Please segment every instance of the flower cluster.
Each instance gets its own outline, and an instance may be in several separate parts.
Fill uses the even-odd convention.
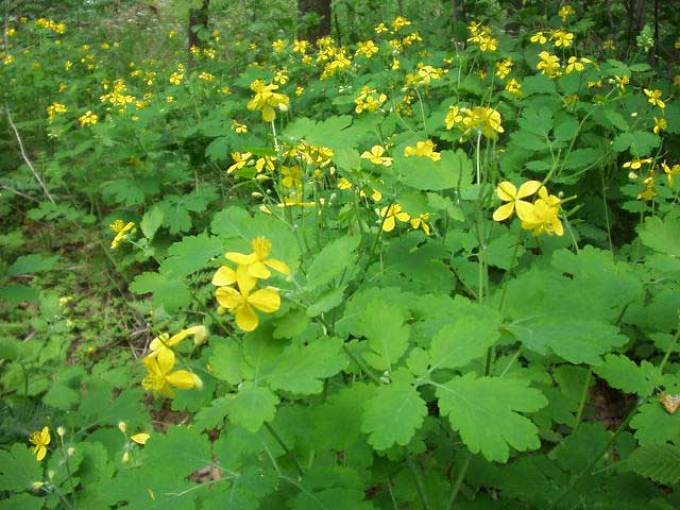
[[[197,375],[190,371],[182,369],[175,371],[176,357],[173,347],[179,344],[188,337],[193,336],[195,345],[199,345],[206,340],[208,333],[206,326],[199,325],[185,329],[171,337],[167,332],[153,339],[149,346],[150,352],[143,360],[148,373],[142,381],[142,385],[145,390],[169,397],[173,397],[175,388],[183,389],[202,388],[202,381]]]
[[[548,189],[539,181],[531,180],[525,182],[518,188],[509,181],[503,181],[496,187],[496,193],[499,199],[505,203],[496,209],[493,214],[493,219],[499,222],[511,218],[515,213],[521,221],[521,225],[524,230],[530,231],[536,236],[544,234],[562,236],[565,232],[559,217],[561,202],[559,197],[549,194]],[[539,198],[532,202],[524,200],[538,193]]]
[[[373,164],[387,167],[392,166],[393,158],[385,156],[386,150],[383,146],[379,145],[374,145],[370,151],[365,151],[361,154],[361,158],[369,160]]]
[[[418,141],[415,146],[407,146],[404,151],[404,156],[407,157],[415,156],[418,157],[426,157],[430,159],[435,162],[441,160],[441,153],[435,151],[436,147],[435,143],[430,139],[423,141]]]
[[[127,105],[134,103],[136,99],[134,96],[127,94],[127,86],[124,80],[120,79],[114,80],[114,82],[112,91],[99,97],[102,103],[108,103],[117,108],[120,113],[126,110]],[[105,90],[108,89],[108,85],[104,85]]]
[[[556,78],[562,75],[562,69],[559,57],[550,53],[546,51],[542,51],[539,55],[540,62],[537,65],[537,70],[551,78]]]
[[[274,91],[278,90],[279,86],[275,84],[267,84],[260,80],[255,80],[250,86],[251,90],[255,92],[255,96],[247,103],[247,108],[252,111],[257,110],[261,112],[263,121],[268,122],[273,122],[276,117],[276,109],[283,111],[287,111],[289,104],[289,97],[284,94]]]
[[[47,107],[48,118],[48,122],[53,123],[56,118],[60,115],[66,113],[67,107],[61,103],[55,102]]]
[[[261,236],[254,239],[251,243],[252,252],[248,254],[233,252],[227,252],[224,257],[237,265],[236,270],[227,265],[221,266],[213,276],[212,282],[217,288],[215,295],[219,305],[221,314],[228,310],[234,314],[237,326],[244,331],[253,331],[259,326],[259,318],[255,310],[270,314],[276,312],[280,308],[281,300],[278,290],[272,287],[267,287],[255,290],[259,280],[264,280],[271,277],[271,269],[285,275],[290,274],[290,269],[284,262],[270,257],[272,242]]]
[[[450,107],[445,118],[446,126],[449,130],[456,126],[461,125],[464,130],[464,135],[473,131],[477,131],[487,138],[492,139],[496,138],[497,134],[504,132],[501,115],[498,111],[490,107],[485,107],[479,106],[471,108],[461,108],[455,105]]]
[[[81,126],[84,127],[93,125],[97,124],[98,120],[99,119],[97,115],[92,112],[88,110],[85,114],[79,117],[79,121]]]
[[[376,210],[384,232],[389,232],[393,231],[397,224],[397,221],[404,223],[410,223],[412,229],[416,230],[421,229],[425,232],[426,235],[430,235],[431,229],[427,222],[429,219],[429,213],[424,213],[416,217],[413,217],[404,210],[400,204],[393,204]]]
[[[372,89],[365,85],[361,90],[359,95],[355,100],[356,107],[355,108],[355,112],[359,114],[365,111],[368,112],[374,112],[387,100],[387,96],[383,93],[378,94],[376,90]]]
[[[471,37],[467,40],[477,45],[482,52],[489,52],[497,50],[498,40],[493,35],[490,26],[482,25],[475,21],[473,21],[468,27]]]
[[[36,26],[49,30],[57,34],[64,34],[66,30],[66,25],[62,22],[56,22],[52,20],[44,18],[40,18],[35,21]]]

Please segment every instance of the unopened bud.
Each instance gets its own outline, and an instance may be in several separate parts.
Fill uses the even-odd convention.
[[[127,430],[127,424],[123,421],[119,421],[118,423],[118,427],[121,432],[125,434]]]
[[[74,456],[76,451],[74,447],[70,447],[67,449],[67,453],[70,457]]]
[[[59,437],[63,438],[65,435],[65,428],[62,426],[58,426],[56,430]]]

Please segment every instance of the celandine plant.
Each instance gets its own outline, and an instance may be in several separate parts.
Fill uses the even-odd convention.
[[[26,96],[28,68],[44,69],[49,76],[50,97],[39,98],[43,120],[31,139],[50,138],[54,153],[40,161],[31,218],[95,231],[105,259],[130,288],[119,288],[127,312],[143,321],[142,335],[111,354],[85,350],[80,358],[47,338],[68,315],[68,300],[36,328],[46,348],[3,338],[3,392],[15,431],[0,454],[0,508],[261,509],[670,509],[680,507],[680,365],[677,358],[680,300],[680,240],[677,83],[656,74],[648,64],[616,61],[612,49],[587,46],[588,24],[566,3],[548,23],[509,34],[491,23],[470,22],[466,39],[453,46],[431,44],[404,15],[376,25],[373,38],[344,45],[329,36],[315,41],[275,39],[267,49],[251,43],[247,68],[224,58],[219,30],[192,51],[192,65],[160,58],[130,63],[122,72],[112,64],[123,57],[114,42],[71,39],[68,25],[49,20],[17,20],[3,54],[0,78],[18,85],[6,98]],[[18,303],[30,301],[20,278],[52,270],[57,261],[29,254],[7,264],[0,291]],[[21,428],[20,408],[30,401],[44,408]]]

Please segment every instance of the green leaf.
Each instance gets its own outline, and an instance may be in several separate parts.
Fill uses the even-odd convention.
[[[633,452],[628,459],[629,466],[636,472],[641,475],[663,484],[668,485],[674,485],[680,483],[680,448],[670,444],[665,444],[661,445],[653,445],[640,447]]]
[[[427,414],[427,406],[417,390],[409,382],[403,381],[381,386],[376,389],[372,398],[365,402],[361,430],[365,433],[369,434],[368,441],[376,450],[384,450],[396,444],[404,446],[408,444],[417,430],[422,426],[424,418]]]
[[[353,266],[356,256],[356,250],[359,246],[360,238],[357,236],[345,236],[337,239],[326,245],[314,259],[309,268],[307,274],[307,279],[306,290],[310,291],[318,288],[331,282]]]
[[[143,234],[147,239],[151,240],[163,222],[163,212],[160,207],[154,206],[148,211],[147,211],[140,222],[140,228]]]
[[[183,278],[205,267],[210,260],[222,252],[222,244],[216,237],[208,237],[206,233],[195,236],[185,236],[182,240],[172,245],[168,251],[168,257],[160,265],[159,272],[166,276],[178,279]]]
[[[231,395],[228,407],[228,415],[230,419],[234,424],[242,427],[252,432],[257,432],[264,423],[273,420],[276,412],[276,407],[279,402],[278,398],[272,391],[265,387],[261,386],[255,386],[249,383],[244,383],[243,385],[235,395]]]
[[[680,436],[680,421],[677,414],[673,415],[667,412],[663,406],[657,399],[646,403],[640,406],[638,414],[635,415],[631,421],[631,427],[636,430],[635,435],[641,446],[654,445],[659,445],[669,441],[677,441]]]
[[[348,115],[327,117],[324,121],[316,121],[306,118],[298,118],[287,126],[283,133],[283,137],[297,140],[303,138],[310,144],[329,147],[337,150],[351,148],[357,144],[358,140],[352,139],[348,134],[348,129],[352,123],[352,117]]]
[[[616,347],[620,347],[627,342],[627,338],[619,332],[617,327],[596,320],[565,316],[546,316],[525,322],[518,325],[507,325],[506,329],[510,332],[528,348],[540,354],[546,355],[549,349],[557,355],[574,364],[585,363],[596,365],[600,364],[602,356]]]
[[[228,413],[229,404],[231,400],[229,396],[228,396],[215,399],[207,406],[202,407],[193,417],[193,426],[200,431],[207,430],[211,430],[217,428],[221,428]]]
[[[207,465],[211,464],[212,460],[209,441],[207,436],[201,434],[198,429],[179,426],[174,426],[164,434],[153,434],[145,446],[146,463],[151,466],[172,465],[173,477],[187,476],[195,471]],[[169,462],[169,460],[177,458],[181,451],[182,462]]]
[[[9,284],[11,285],[0,286],[0,298],[5,301],[11,304],[18,304],[22,302],[33,302],[38,301],[39,297],[40,297],[39,290],[35,288],[17,284]]]
[[[244,377],[242,367],[245,363],[243,356],[239,347],[235,342],[221,342],[213,344],[212,353],[209,359],[209,363],[212,375],[233,385],[239,384]]]
[[[657,216],[648,216],[643,224],[638,226],[638,233],[643,244],[656,251],[662,253],[675,257],[680,257],[680,220],[680,216],[673,217],[669,215],[663,220]]]
[[[20,491],[29,490],[33,482],[42,480],[42,468],[31,451],[26,445],[19,443],[14,443],[9,451],[0,449],[0,490],[5,491]]]
[[[659,146],[660,142],[660,138],[655,134],[645,131],[635,131],[633,132],[627,132],[619,134],[613,141],[612,148],[617,152],[622,152],[628,150],[635,156],[646,156],[650,154],[652,150]]]
[[[44,508],[44,498],[35,497],[28,494],[16,494],[18,495],[13,495],[2,501],[0,501],[0,510],[40,510]]]
[[[11,277],[19,275],[36,273],[51,270],[56,265],[59,260],[59,256],[46,257],[41,254],[32,254],[19,257],[8,269],[7,276]]]
[[[441,159],[435,162],[426,157],[404,157],[403,152],[398,152],[394,159],[394,171],[400,181],[413,188],[420,190],[431,190],[435,191],[448,189],[469,187],[471,183],[472,163],[468,156],[460,148],[455,152],[445,150],[441,152]]]
[[[387,303],[375,300],[369,303],[362,311],[358,319],[358,323],[353,331],[366,337],[370,351],[364,353],[363,357],[372,367],[381,370],[392,370],[393,366],[398,362],[407,349],[411,330],[410,325],[404,324],[406,320],[405,314]]]
[[[452,324],[445,325],[432,339],[430,351],[431,366],[430,370],[449,368],[459,368],[463,367],[473,360],[483,356],[491,346],[496,343],[500,335],[498,329],[500,324],[496,321],[469,315],[462,316]]]
[[[596,374],[606,380],[611,387],[621,390],[627,393],[635,393],[642,397],[646,397],[652,394],[655,388],[661,384],[663,379],[660,370],[654,365],[645,360],[643,360],[640,366],[624,355],[618,355],[610,354],[606,356],[603,364],[595,368]]]
[[[529,381],[525,380],[496,377],[478,377],[471,372],[461,377],[455,377],[445,384],[436,384],[436,393],[442,414],[448,416],[453,429],[459,432],[464,443],[475,454],[481,452],[488,461],[507,462],[511,447],[519,451],[524,451],[540,447],[537,427],[527,418],[518,412],[535,412],[547,405],[548,401],[540,391],[528,387]]]
[[[234,206],[230,206],[215,214],[211,223],[211,229],[214,234],[227,238],[238,238],[250,240],[252,235],[250,228],[252,218],[244,208]]]
[[[347,366],[348,361],[342,350],[343,340],[336,338],[323,337],[308,345],[292,345],[286,348],[281,355],[277,364],[271,373],[267,377],[270,387],[275,390],[282,390],[300,394],[311,394],[320,393],[323,388],[323,380],[336,374]]]
[[[188,287],[180,280],[173,276],[162,275],[154,272],[145,272],[135,278],[130,286],[130,290],[137,294],[152,293],[152,305],[157,308],[163,307],[167,313],[171,314],[189,305],[191,301],[191,293]]]

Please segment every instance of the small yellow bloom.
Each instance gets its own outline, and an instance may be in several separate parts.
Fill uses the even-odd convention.
[[[522,184],[518,190],[515,185],[508,181],[504,181],[498,184],[496,191],[497,195],[505,204],[496,209],[493,214],[493,219],[500,222],[512,217],[515,212],[520,219],[524,220],[529,217],[530,209],[532,204],[522,199],[532,196],[540,189],[542,185],[540,181],[530,180]]]
[[[669,185],[672,186],[676,177],[680,176],[680,163],[676,164],[671,167],[665,161],[662,163],[662,167],[667,177]]]
[[[558,14],[562,20],[563,24],[565,21],[566,23],[569,18],[575,14],[575,10],[574,9],[571,5],[568,4],[563,6],[559,9]]]
[[[364,151],[361,155],[361,159],[367,159],[374,164],[388,167],[392,165],[393,158],[387,157],[382,155],[386,152],[385,148],[380,145],[374,145],[370,151]]]
[[[415,156],[418,157],[426,157],[430,159],[435,162],[441,160],[441,155],[439,152],[435,152],[436,145],[430,139],[423,141],[418,141],[415,147],[411,146],[406,147],[403,154],[407,157]]]
[[[395,204],[381,208],[378,213],[382,222],[382,230],[385,232],[390,232],[394,230],[397,220],[401,222],[408,222],[412,219],[409,214],[402,210],[401,204]]]
[[[632,170],[638,170],[644,165],[648,165],[652,163],[652,158],[643,158],[645,159],[637,158],[633,158],[632,160],[627,162],[623,164],[623,168],[626,168]]]
[[[455,126],[462,123],[464,119],[463,112],[458,106],[453,105],[450,106],[445,119],[446,128],[450,130]]]
[[[247,107],[249,111],[257,110],[261,112],[263,121],[268,122],[272,122],[276,117],[276,109],[283,111],[287,111],[289,104],[289,100],[288,96],[274,91],[278,90],[279,86],[275,84],[266,84],[260,80],[255,80],[250,87],[253,92],[255,92],[255,96],[248,102]]]
[[[549,195],[545,187],[541,187],[539,191],[540,198],[536,200],[533,204],[529,204],[529,208],[525,211],[525,218],[523,218],[521,226],[525,230],[531,231],[534,236],[545,234],[562,236],[564,233],[564,228],[559,218],[560,204],[560,199],[553,195]]]
[[[245,167],[249,162],[253,154],[249,152],[239,153],[241,152],[234,152],[230,154],[234,162],[227,170],[227,173],[230,174]]]
[[[430,226],[428,225],[427,221],[429,221],[429,213],[424,213],[416,217],[412,217],[410,220],[411,227],[415,230],[420,228],[429,236],[431,232]]]
[[[533,43],[540,44],[538,45],[543,45],[547,43],[548,39],[544,34],[544,33],[539,31],[535,34],[531,36],[530,41]]]
[[[115,236],[111,243],[111,249],[117,249],[123,241],[127,239],[131,233],[134,233],[135,229],[135,223],[133,222],[124,223],[122,220],[115,220],[110,226],[116,235]]]
[[[171,348],[177,345],[187,338],[192,336],[194,339],[194,345],[199,345],[205,342],[208,336],[208,330],[206,326],[202,325],[197,325],[182,330],[178,333],[170,337],[169,333],[164,333],[153,339],[149,346],[150,351],[156,351],[165,348]]]
[[[648,98],[648,102],[653,105],[663,109],[666,107],[665,102],[661,99],[662,91],[658,89],[651,90],[649,89],[643,89],[644,93]]]
[[[561,76],[561,64],[558,56],[553,55],[546,51],[544,51],[539,54],[540,61],[537,65],[537,70],[541,71],[541,73],[553,78]]]
[[[187,370],[173,370],[175,365],[176,359],[174,352],[170,349],[158,349],[143,359],[148,372],[146,376],[141,383],[145,390],[150,391],[166,396],[170,397],[174,396],[174,388],[187,389],[198,388],[202,388],[202,381],[197,375]]]
[[[654,117],[654,121],[655,125],[654,124],[653,132],[658,135],[661,131],[665,131],[668,126],[667,121],[664,117],[658,118]]]
[[[37,431],[32,433],[29,438],[30,443],[34,444],[33,452],[39,462],[45,458],[47,451],[47,446],[50,444],[51,440],[49,429],[46,425],[41,431]]]
[[[511,71],[513,66],[513,62],[511,58],[507,58],[496,63],[496,76],[501,79],[505,79]]]
[[[92,112],[88,110],[85,114],[80,117],[79,116],[79,120],[81,127],[84,127],[97,124],[98,120],[98,116]]]
[[[237,122],[239,121],[233,120],[231,126],[232,130],[236,133],[239,134],[243,134],[248,132],[248,128],[246,124],[241,123]]]
[[[130,436],[130,439],[136,443],[141,445],[145,445],[150,437],[152,437],[147,433],[141,432]]]
[[[522,95],[522,87],[521,85],[517,80],[513,78],[507,84],[505,88],[506,91],[516,97],[518,97]]]
[[[266,155],[257,159],[255,166],[257,172],[260,173],[265,170],[271,172],[275,170],[276,163],[277,159],[275,156],[266,156]]]
[[[253,279],[268,279],[271,275],[270,268],[285,275],[290,274],[290,268],[282,261],[270,257],[272,246],[271,241],[260,235],[251,241],[251,247],[253,251],[249,254],[244,254],[236,252],[226,252],[225,257],[229,260],[237,264],[240,268],[244,268],[249,276]],[[229,275],[226,272],[221,275],[225,278],[217,283],[221,286],[228,285],[238,280],[236,271]],[[231,279],[231,283],[225,282]],[[250,285],[244,284],[245,288]],[[212,282],[215,283],[215,277]],[[238,285],[241,286],[240,280]]]
[[[465,110],[465,116],[463,120],[463,124],[467,130],[480,130],[483,136],[490,139],[496,138],[497,134],[505,132],[502,123],[501,113],[491,107],[475,107],[470,110]]]
[[[572,46],[574,38],[574,34],[561,29],[553,32],[552,37],[555,42],[555,46],[558,47],[567,48]]]
[[[281,53],[285,50],[286,44],[285,40],[279,39],[275,40],[272,44],[272,48],[275,54],[276,53]]]
[[[281,303],[281,299],[277,289],[270,287],[260,289],[252,293],[253,286],[246,285],[238,290],[233,287],[225,286],[219,287],[216,291],[216,299],[221,307],[230,311],[234,314],[237,326],[244,331],[248,332],[256,329],[259,324],[259,318],[255,310],[256,309],[269,314],[276,312],[280,307]]]
[[[369,59],[378,54],[379,50],[378,46],[371,40],[363,42],[359,42],[357,45],[356,55],[360,55],[369,58]]]

